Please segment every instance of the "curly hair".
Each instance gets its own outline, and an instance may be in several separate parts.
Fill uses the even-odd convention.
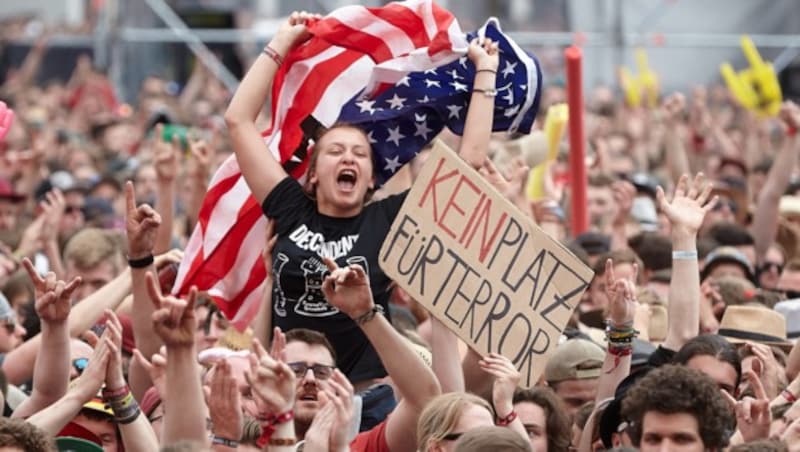
[[[546,420],[546,424],[545,428],[547,437],[548,452],[566,452],[569,448],[571,440],[571,422],[559,397],[549,387],[535,387],[526,389],[518,388],[513,395],[513,404],[527,402],[539,406],[544,412]]]
[[[699,371],[676,365],[667,365],[650,372],[630,389],[622,405],[622,415],[630,424],[629,432],[635,446],[639,446],[642,438],[644,417],[647,412],[656,412],[664,414],[675,414],[684,413],[692,415],[698,422],[699,434],[706,449],[720,449],[727,446],[729,437],[735,424],[735,418],[719,389],[709,377]]]
[[[22,420],[17,418],[0,418],[0,448],[20,448],[28,452],[55,452],[56,448],[51,438],[43,431],[37,427]]]

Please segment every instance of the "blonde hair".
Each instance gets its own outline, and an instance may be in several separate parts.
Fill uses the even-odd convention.
[[[473,394],[456,392],[443,394],[431,400],[421,413],[417,425],[417,434],[418,450],[423,452],[428,450],[431,444],[443,440],[446,435],[452,433],[464,410],[470,405],[474,405],[485,408],[494,418],[493,409],[487,401]]]
[[[89,270],[107,260],[112,264],[115,274],[120,272],[123,264],[122,251],[118,237],[118,233],[97,228],[86,228],[73,235],[65,245],[63,255],[65,263],[81,270]]]

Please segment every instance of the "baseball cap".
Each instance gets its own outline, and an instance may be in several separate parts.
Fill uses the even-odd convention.
[[[612,433],[619,433],[619,427],[622,423],[621,410],[622,402],[629,389],[634,386],[637,381],[649,373],[654,367],[644,367],[639,370],[625,377],[616,388],[614,398],[607,406],[600,417],[599,424],[599,433],[604,446],[607,448],[612,448]]]
[[[566,380],[596,378],[600,376],[605,356],[605,352],[601,346],[589,340],[576,338],[570,339],[559,345],[548,361],[545,371],[545,379],[549,382],[558,382]]]
[[[714,268],[716,266],[722,263],[730,263],[738,265],[744,270],[748,280],[754,281],[754,271],[752,265],[744,254],[736,248],[731,246],[722,246],[714,249],[706,256],[705,265],[701,273],[701,280],[705,280]]]
[[[576,244],[590,255],[596,255],[605,253],[610,251],[611,238],[607,235],[596,232],[586,232],[578,235],[575,239]]]
[[[63,452],[102,452],[103,448],[92,442],[87,440],[73,437],[59,437],[55,440],[58,451]]]

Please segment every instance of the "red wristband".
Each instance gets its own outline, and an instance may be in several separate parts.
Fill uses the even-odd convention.
[[[261,416],[259,420],[262,426],[262,435],[257,439],[256,443],[259,448],[263,448],[269,442],[272,435],[276,429],[276,425],[282,424],[294,420],[294,411],[290,409],[290,410],[282,414]]]
[[[791,392],[787,389],[785,389],[781,392],[781,396],[789,402],[792,403],[796,402],[798,399],[796,395]]]
[[[786,135],[789,137],[793,137],[797,135],[798,129],[795,127],[794,127],[791,126],[786,129]]]
[[[268,45],[266,45],[263,50],[264,55],[265,54],[274,60],[278,67],[282,66],[283,60],[283,59],[279,53]]]
[[[501,426],[507,426],[511,424],[517,417],[517,414],[513,409],[510,414],[503,418],[498,418],[496,421],[496,425]]]

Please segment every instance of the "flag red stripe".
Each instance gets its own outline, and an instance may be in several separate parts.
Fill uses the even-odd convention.
[[[335,57],[320,62],[312,69],[314,73],[309,75],[296,93],[291,105],[287,111],[284,122],[281,127],[282,135],[279,147],[283,163],[290,158],[303,139],[303,132],[300,126],[303,120],[311,114],[330,83],[337,78],[351,65],[362,56],[356,51],[344,51]]]
[[[370,13],[404,31],[404,32],[413,43],[415,48],[421,48],[427,46],[431,40],[425,31],[425,25],[420,16],[413,10],[407,7],[395,4],[389,4],[381,8],[368,8]]]
[[[384,40],[373,35],[352,27],[334,18],[330,18],[319,22],[314,32],[323,39],[330,41],[336,40],[337,45],[352,50],[368,55],[375,61],[379,63],[391,59],[393,55],[391,50]]]
[[[428,47],[428,55],[433,56],[444,51],[448,51],[452,49],[452,42],[450,38],[449,29],[455,19],[455,17],[448,11],[433,3],[432,7],[434,16],[438,31],[436,35],[431,41]]]

